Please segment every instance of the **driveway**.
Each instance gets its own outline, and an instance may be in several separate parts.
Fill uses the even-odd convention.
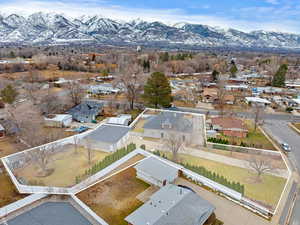
[[[186,180],[182,178],[178,178],[176,181],[176,184],[184,185],[189,187],[193,189],[199,196],[213,204],[216,208],[215,213],[218,219],[224,222],[224,225],[271,225],[275,224],[257,215],[235,203],[220,196],[216,194],[206,190],[197,185]]]

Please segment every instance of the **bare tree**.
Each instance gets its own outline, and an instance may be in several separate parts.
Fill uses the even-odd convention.
[[[274,168],[268,159],[253,156],[248,160],[248,164],[249,168],[255,171],[257,175],[257,181],[260,181],[261,176],[266,173],[274,170]]]
[[[78,154],[78,149],[80,141],[80,139],[76,134],[73,138],[74,149],[74,153],[77,154]]]
[[[91,165],[92,163],[93,158],[94,156],[94,152],[91,145],[91,141],[88,137],[87,139],[86,137],[85,142],[86,155],[88,162],[88,164]]]
[[[164,134],[163,141],[164,145],[168,150],[172,152],[172,158],[174,162],[178,162],[178,152],[182,149],[184,148],[185,141],[182,134],[179,133],[175,131],[169,131],[165,133]]]
[[[224,114],[225,106],[225,95],[226,97],[225,81],[223,80],[219,80],[218,83],[218,87],[217,102],[219,111],[221,116],[225,115]]]
[[[72,81],[74,82],[69,82],[68,89],[69,87],[69,94],[73,104],[76,105],[80,104],[83,96],[84,95],[84,91],[80,84],[78,82]]]
[[[127,64],[126,69],[122,67],[121,72],[114,82],[116,84],[121,84],[124,88],[127,99],[130,105],[130,109],[134,109],[134,105],[137,100],[143,89],[146,78],[142,71],[142,69],[139,65],[135,64],[132,65],[128,65]]]
[[[48,151],[47,146],[41,146],[38,150],[34,151],[29,151],[29,153],[33,161],[36,162],[41,170],[42,174],[40,175],[44,176],[47,176],[49,173],[48,165],[50,160],[50,153]]]
[[[254,131],[256,131],[256,130],[261,118],[261,114],[263,110],[262,107],[258,106],[260,105],[255,105],[253,111],[254,109],[254,116],[255,114],[254,121]]]

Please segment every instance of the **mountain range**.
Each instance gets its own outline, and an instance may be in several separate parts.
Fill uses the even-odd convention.
[[[39,12],[25,17],[20,15],[14,14],[7,16],[0,16],[0,44],[23,44],[27,45],[34,44],[54,44],[83,43],[94,43],[132,45],[178,45],[205,47],[235,47],[258,48],[273,48],[296,49],[300,48],[300,35],[286,33],[262,31],[244,32],[234,29],[222,29],[200,24],[180,23],[172,25],[168,25],[161,22],[148,22],[140,20],[135,20],[127,22],[114,20],[97,16],[84,16],[70,19],[61,14],[47,14]]]

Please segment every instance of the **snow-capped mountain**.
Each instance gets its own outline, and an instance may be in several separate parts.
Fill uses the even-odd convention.
[[[226,30],[199,24],[179,23],[171,26],[160,22],[147,22],[139,19],[131,21],[117,21],[99,16],[82,16],[78,18],[71,19],[59,14],[46,14],[39,12],[26,17],[20,15],[14,14],[7,16],[0,16],[0,43],[39,44],[72,43],[76,42],[83,43],[127,44],[160,45],[185,45],[203,47],[238,47],[261,48],[284,48],[295,49],[300,48],[300,35],[296,34],[260,31],[255,31],[248,33],[233,29]]]

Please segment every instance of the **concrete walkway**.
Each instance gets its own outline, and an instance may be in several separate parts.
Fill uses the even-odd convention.
[[[252,169],[250,168],[249,167],[249,163],[245,160],[237,159],[230,157],[225,156],[213,153],[208,152],[206,151],[198,150],[190,148],[186,148],[184,152],[183,150],[182,153],[187,154],[198,157],[210,160],[215,161],[233,166],[239,167],[247,169]],[[269,174],[280,177],[286,178],[290,177],[289,176],[288,170],[282,169],[277,169],[275,170],[270,172],[266,172]]]

